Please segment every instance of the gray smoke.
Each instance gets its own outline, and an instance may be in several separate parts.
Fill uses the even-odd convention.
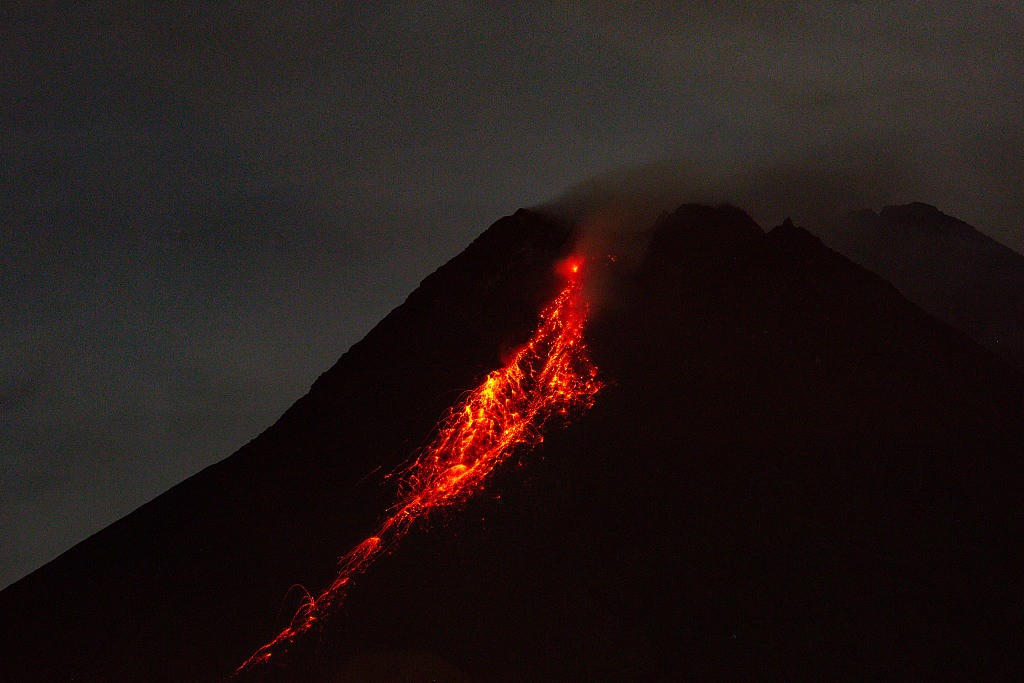
[[[809,158],[774,161],[729,168],[713,162],[677,158],[618,169],[587,179],[537,208],[581,224],[585,241],[611,240],[616,234],[635,232],[650,226],[659,214],[689,202],[709,205],[732,204],[751,214],[766,230],[790,217],[799,224],[823,230],[850,211],[918,200],[927,195],[923,183],[910,181],[910,172],[893,156],[865,154],[859,146],[843,152]]]

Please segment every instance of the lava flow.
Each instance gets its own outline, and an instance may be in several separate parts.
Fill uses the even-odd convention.
[[[531,340],[503,367],[493,371],[440,421],[435,438],[415,455],[410,465],[390,475],[398,480],[399,497],[374,535],[364,540],[339,559],[340,569],[335,581],[317,597],[309,596],[292,619],[290,625],[246,660],[235,673],[265,664],[287,652],[293,644],[343,600],[350,582],[377,558],[392,549],[413,526],[435,510],[461,503],[483,489],[490,474],[518,447],[540,444],[545,426],[555,416],[567,416],[572,409],[589,408],[601,385],[582,339],[588,310],[582,295],[582,258],[566,260],[558,270],[568,279],[565,288],[541,314],[540,323]]]

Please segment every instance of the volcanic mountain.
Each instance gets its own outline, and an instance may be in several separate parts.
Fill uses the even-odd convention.
[[[344,600],[280,656],[239,672],[238,680],[609,680],[719,678],[1004,678],[1019,672],[1024,606],[1021,591],[1024,376],[975,342],[907,301],[895,288],[788,222],[766,233],[738,208],[684,205],[635,237],[627,257],[579,252],[572,225],[526,209],[499,221],[434,274],[323,376],[276,424],[224,461],[194,476],[0,593],[0,678],[7,680],[221,681],[287,626],[305,598],[297,583],[316,595],[338,577],[337,558],[368,540],[395,505],[393,472],[434,438],[447,411],[535,340],[538,320],[564,289],[564,259],[582,265],[590,311],[583,339],[601,385],[591,404],[576,406],[499,466],[477,494],[424,520],[354,581]]]
[[[829,244],[852,260],[881,275],[922,308],[957,328],[1018,367],[1024,370],[1024,256],[997,242],[966,223],[922,202],[888,207],[878,213],[868,210],[851,213],[835,233],[829,233]]]

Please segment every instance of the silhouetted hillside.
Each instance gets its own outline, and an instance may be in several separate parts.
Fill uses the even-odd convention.
[[[902,297],[893,287],[789,223],[766,233],[738,208],[685,205],[642,234],[648,248],[639,264],[594,263],[595,312],[586,338],[605,385],[593,409],[497,474],[486,494],[437,519],[358,579],[343,607],[284,667],[257,671],[256,680],[410,680],[660,680],[722,678],[994,678],[1018,674],[1022,613],[1021,570],[1024,377]],[[390,500],[380,478],[426,438],[438,416],[531,332],[538,310],[558,289],[552,265],[571,248],[569,227],[522,210],[500,221],[434,275],[346,355],[279,422],[250,444],[0,593],[0,675],[6,680],[217,680],[285,625],[298,599],[282,600],[294,582],[319,589],[334,576],[334,559],[368,534]]]
[[[969,225],[926,204],[913,203],[902,206],[888,206],[877,215],[870,210],[853,213],[831,241],[835,249],[890,281],[908,297],[934,315],[956,327],[1020,368],[1024,368],[1024,256],[986,236]]]
[[[378,479],[420,445],[439,416],[482,375],[501,362],[502,353],[528,339],[540,308],[560,286],[550,267],[570,235],[568,228],[524,210],[497,222],[462,254],[437,271],[345,355],[273,426],[229,458],[197,474],[0,593],[0,680],[217,680],[237,666],[295,604],[283,599],[296,582],[314,588],[330,580],[337,556],[368,530],[390,500]]]

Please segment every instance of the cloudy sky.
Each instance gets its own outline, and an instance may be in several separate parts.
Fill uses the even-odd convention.
[[[1024,116],[1024,10],[1019,2],[574,2],[488,3],[53,2],[8,2],[0,12],[0,586],[7,585],[201,468],[230,454],[274,421],[328,367],[431,272],[499,217],[552,198],[589,177],[630,169],[647,179],[715,177],[727,198],[730,174],[771,172],[788,180],[764,184],[795,207],[836,196],[869,206],[917,199],[938,205],[1018,250],[1024,249]],[[765,223],[778,219],[768,202],[750,209]]]

